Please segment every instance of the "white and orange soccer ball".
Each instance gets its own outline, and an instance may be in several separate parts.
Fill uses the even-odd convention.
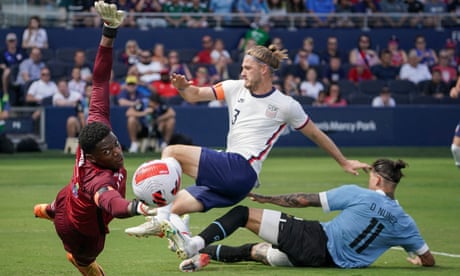
[[[166,158],[159,160],[151,160],[139,166],[133,175],[132,184],[133,191],[136,198],[151,206],[159,206],[159,207],[167,205],[173,201],[180,188],[182,171],[180,164],[175,158]]]

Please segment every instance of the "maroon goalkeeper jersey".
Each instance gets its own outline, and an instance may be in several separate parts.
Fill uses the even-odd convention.
[[[90,236],[108,233],[108,224],[114,217],[109,213],[98,207],[94,201],[94,195],[101,188],[110,186],[119,192],[121,196],[125,197],[126,193],[126,181],[127,173],[125,167],[115,171],[101,168],[86,160],[82,150],[78,146],[73,175],[71,181],[58,196],[62,196],[61,200],[55,200],[59,204],[63,205],[56,208],[62,208],[74,228],[81,233]],[[88,123],[95,122],[101,122],[110,126],[109,82],[112,65],[112,48],[99,46],[99,51],[96,57],[93,75],[93,88],[89,110]]]

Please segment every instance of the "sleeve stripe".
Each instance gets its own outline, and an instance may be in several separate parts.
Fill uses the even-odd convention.
[[[224,98],[224,92],[223,88],[222,83],[217,83],[219,84],[214,85],[212,88],[215,96],[217,100],[223,100]]]
[[[324,212],[330,212],[330,208],[328,204],[326,192],[320,192],[319,194],[321,205],[323,209]]]

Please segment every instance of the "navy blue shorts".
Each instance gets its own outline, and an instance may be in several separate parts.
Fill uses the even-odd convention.
[[[460,137],[460,122],[459,122],[456,127],[455,132],[455,136]]]
[[[257,175],[247,159],[238,154],[218,151],[206,148],[202,148],[198,170],[198,174],[195,185],[186,188],[187,191],[195,198],[202,203],[204,207],[204,211],[218,207],[226,207],[231,206],[243,200],[252,189],[257,182]]]

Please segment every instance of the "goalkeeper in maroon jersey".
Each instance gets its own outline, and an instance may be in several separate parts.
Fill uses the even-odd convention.
[[[96,259],[103,249],[106,236],[109,232],[108,225],[113,218],[124,218],[136,215],[156,215],[156,209],[152,208],[137,200],[129,201],[125,199],[127,171],[124,167],[124,161],[122,149],[116,136],[112,131],[109,119],[109,82],[112,65],[112,59],[113,43],[117,33],[117,29],[123,21],[124,15],[123,11],[118,11],[115,5],[97,1],[94,6],[97,11],[104,21],[103,33],[95,61],[93,80],[93,87],[89,110],[88,124],[81,130],[72,179],[69,184],[62,189],[52,204],[37,204],[34,208],[35,217],[45,218],[53,221],[57,233],[61,239],[69,261],[84,275],[104,275],[102,268],[96,263]]]

